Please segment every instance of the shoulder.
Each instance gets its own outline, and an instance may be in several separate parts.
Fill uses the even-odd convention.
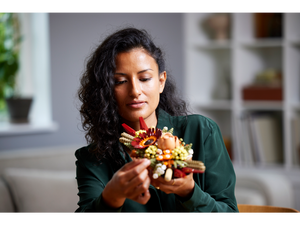
[[[88,177],[92,177],[96,178],[100,181],[101,181],[103,185],[107,183],[111,178],[113,175],[115,171],[113,167],[112,166],[112,162],[109,161],[105,159],[98,160],[96,156],[90,151],[94,149],[92,145],[88,145],[78,149],[75,152],[75,156],[77,159],[75,163],[77,167],[77,174],[81,174],[83,176]]]
[[[205,116],[198,114],[190,114],[192,115],[182,116],[173,117],[173,122],[179,127],[181,127],[181,129],[196,129],[211,131],[217,128],[218,128],[218,126],[215,121]]]
[[[184,116],[172,116],[163,110],[160,109],[159,113],[158,124],[161,125],[164,123],[167,124],[171,124],[177,126],[193,125],[198,126],[203,126],[212,129],[218,125],[211,119],[202,115],[198,114],[192,114]]]
[[[90,151],[92,147],[90,146],[92,145],[87,145],[89,146],[85,146],[80,148],[75,151],[75,156],[77,160],[82,162],[85,161],[95,162],[95,158],[91,152],[92,151]]]
[[[186,121],[184,122],[182,122],[182,129],[185,134],[191,135],[196,134],[196,136],[199,136],[200,135],[205,139],[211,134],[215,131],[219,129],[217,124],[216,123],[216,122],[209,118],[202,115],[197,114],[194,114],[186,116]]]
[[[219,128],[215,121],[205,116],[198,114],[192,114],[185,116],[172,116],[163,111],[162,110],[161,117],[159,117],[159,128],[162,128],[161,129],[165,126],[169,128],[174,128],[174,134],[178,136],[184,136],[188,135],[197,136],[201,135],[203,138],[207,137],[215,131],[219,131]]]
[[[187,115],[187,124],[191,125],[202,126],[203,128],[212,129],[216,126],[217,126],[216,122],[209,118],[202,115],[197,114]]]
[[[86,155],[88,151],[88,146],[83,146],[85,147],[82,147],[76,150],[75,152],[75,156],[78,160],[78,158],[82,158],[82,157],[86,156]]]

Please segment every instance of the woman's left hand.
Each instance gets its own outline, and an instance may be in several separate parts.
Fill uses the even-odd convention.
[[[151,184],[158,189],[159,189],[167,194],[173,193],[183,198],[190,198],[193,192],[194,187],[195,183],[193,179],[193,173],[191,173],[183,178],[177,178],[170,180],[172,181],[167,181],[162,177],[161,176],[156,179],[152,179],[152,174],[150,173],[151,180]]]

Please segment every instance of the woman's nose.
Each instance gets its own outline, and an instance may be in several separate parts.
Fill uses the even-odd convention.
[[[139,96],[141,93],[141,87],[139,81],[135,79],[133,79],[132,82],[130,93],[131,96],[135,98]]]

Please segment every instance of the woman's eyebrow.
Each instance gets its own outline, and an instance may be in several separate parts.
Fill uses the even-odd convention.
[[[114,75],[120,75],[125,76],[128,74],[120,72],[115,72]],[[154,71],[150,68],[148,69],[146,69],[138,72],[138,74],[141,73],[145,72],[149,70]]]
[[[114,75],[119,75],[126,76],[128,74],[117,72],[115,72]]]
[[[154,71],[150,68],[146,69],[138,72],[138,74],[141,73],[145,72],[149,70],[150,70]]]

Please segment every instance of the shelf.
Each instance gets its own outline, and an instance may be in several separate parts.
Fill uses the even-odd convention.
[[[300,103],[295,103],[291,104],[292,109],[295,110],[300,110]]]
[[[295,195],[300,197],[300,165],[295,158],[298,154],[295,146],[299,144],[295,138],[298,134],[295,121],[300,115],[300,29],[298,29],[300,21],[300,13],[284,13],[282,21],[282,38],[256,38],[255,27],[255,21],[252,13],[231,13],[230,39],[222,43],[207,39],[207,31],[199,29],[199,23],[206,18],[207,14],[194,14],[185,14],[185,39],[187,40],[185,48],[186,60],[186,89],[188,98],[193,100],[190,104],[198,113],[215,121],[220,128],[222,135],[231,138],[233,158],[233,165],[236,172],[264,173],[264,172],[280,174],[288,178],[296,189]],[[281,101],[244,100],[242,89],[247,85],[252,84],[257,74],[270,69],[282,72],[283,93],[284,97]],[[271,158],[279,151],[281,156],[274,159],[277,163],[259,163],[256,156],[257,151],[270,153],[267,157]],[[229,100],[221,100],[224,95],[214,93],[222,93],[222,87],[226,87]],[[300,198],[295,198],[296,202],[300,207]],[[226,76],[227,84],[223,81]],[[275,154],[271,157],[271,150]],[[220,100],[215,100],[218,95]]]
[[[194,100],[190,102],[191,107],[199,111],[199,113],[212,119],[219,125],[223,134],[232,137],[233,151],[239,157],[237,148],[241,139],[245,134],[246,131],[240,132],[237,128],[242,124],[236,123],[235,118],[239,118],[245,113],[270,113],[279,118],[281,122],[280,134],[283,142],[282,149],[284,161],[278,165],[250,165],[250,168],[254,168],[260,170],[277,169],[280,171],[290,171],[294,170],[300,172],[300,168],[291,169],[292,161],[292,147],[289,133],[291,129],[290,116],[300,114],[300,104],[299,97],[300,84],[299,80],[300,68],[299,64],[300,54],[300,32],[298,28],[300,20],[300,13],[292,14],[283,14],[282,32],[282,37],[278,38],[256,38],[255,31],[255,25],[252,13],[235,13],[231,14],[230,39],[220,42],[208,39],[206,31],[199,29],[199,23],[206,18],[207,14],[185,14],[185,36],[187,40],[185,48],[186,57],[187,95],[189,99]],[[282,72],[284,99],[281,101],[253,101],[243,100],[242,88],[252,83],[256,75],[268,69],[272,69]],[[224,95],[214,93],[222,93],[222,87],[226,87],[226,93],[229,93],[230,100],[221,100]],[[248,165],[239,164],[243,167]],[[243,160],[236,158],[237,161]]]
[[[246,41],[240,42],[241,45],[248,48],[280,48],[284,46],[284,43],[282,39],[277,39],[273,38],[275,39],[257,39],[253,41]]]
[[[290,41],[289,43],[294,46],[296,47],[300,47],[300,40],[293,40],[295,41]]]
[[[283,102],[281,101],[243,101],[242,104],[243,109],[250,110],[274,110],[279,111],[283,110]]]
[[[219,41],[212,41],[205,43],[196,44],[192,45],[197,49],[202,50],[230,50],[232,47],[232,43],[229,41],[217,42]]]
[[[233,104],[231,100],[212,100],[214,101],[203,103],[194,103],[193,105],[198,108],[200,108],[204,110],[232,110],[232,106]]]
[[[249,171],[258,172],[262,170],[263,169],[264,171],[281,172],[287,172],[290,174],[299,176],[300,174],[300,167],[298,166],[296,166],[288,167],[283,164],[264,165],[255,164],[251,165],[241,165],[237,163],[233,162],[233,167],[234,165],[235,170],[242,171]]]
[[[20,135],[37,133],[41,133],[52,132],[57,131],[59,126],[58,125],[56,122],[52,122],[44,124],[37,124],[33,123],[23,124],[13,124],[6,122],[1,122],[0,125],[0,136],[5,136]]]

